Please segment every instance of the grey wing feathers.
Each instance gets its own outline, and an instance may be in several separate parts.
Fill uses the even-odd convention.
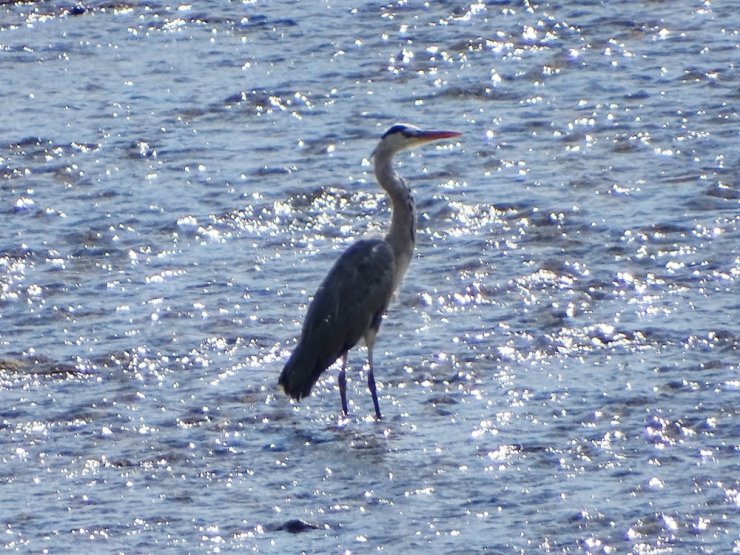
[[[322,283],[308,309],[299,343],[282,371],[279,382],[288,394],[297,399],[307,396],[323,371],[357,343],[370,328],[377,329],[393,292],[395,265],[392,249],[384,240],[364,240],[354,244],[342,254]]]

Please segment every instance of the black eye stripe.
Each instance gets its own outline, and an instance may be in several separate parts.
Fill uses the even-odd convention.
[[[408,132],[408,127],[401,124],[397,124],[390,127],[382,137],[385,138],[392,134],[400,133],[407,137],[408,135],[407,130]]]

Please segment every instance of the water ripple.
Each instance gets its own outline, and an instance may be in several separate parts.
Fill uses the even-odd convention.
[[[3,547],[10,550],[201,551],[293,551],[297,539],[311,551],[558,552],[726,552],[736,548],[738,484],[734,475],[738,430],[737,214],[736,12],[727,4],[619,6],[407,3],[355,7],[236,4],[216,7],[159,3],[5,3],[1,6],[0,41],[10,105],[0,115],[0,214],[0,425]],[[309,298],[340,251],[357,238],[384,234],[389,204],[375,184],[370,158],[376,137],[397,120],[462,130],[462,141],[399,156],[399,170],[414,191],[419,214],[417,255],[383,325],[373,358],[385,421],[373,421],[363,348],[351,352],[349,378],[350,416],[340,416],[336,368],[330,369],[301,404],[288,401],[274,382],[298,335]]]

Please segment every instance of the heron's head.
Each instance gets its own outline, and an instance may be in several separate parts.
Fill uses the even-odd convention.
[[[459,137],[462,133],[451,131],[429,130],[424,130],[412,125],[399,123],[390,127],[382,137],[373,154],[377,156],[381,154],[392,155],[399,151],[428,143],[434,141]]]

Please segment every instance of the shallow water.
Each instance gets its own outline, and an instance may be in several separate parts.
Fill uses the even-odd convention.
[[[42,3],[0,5],[0,66],[5,110],[0,110],[0,520],[6,550],[122,552],[372,552],[727,552],[740,549],[738,318],[739,241],[738,14],[730,2],[400,3],[357,6],[295,3]],[[298,336],[309,297],[342,249],[359,237],[382,234],[390,214],[374,181],[369,156],[380,134],[396,120],[463,131],[462,140],[399,156],[399,169],[415,191],[420,218],[416,256],[380,333],[375,356],[383,422],[375,422],[362,370],[364,347],[351,352],[350,418],[341,419],[335,369],[327,372],[307,400],[291,404],[278,389],[276,379]]]

